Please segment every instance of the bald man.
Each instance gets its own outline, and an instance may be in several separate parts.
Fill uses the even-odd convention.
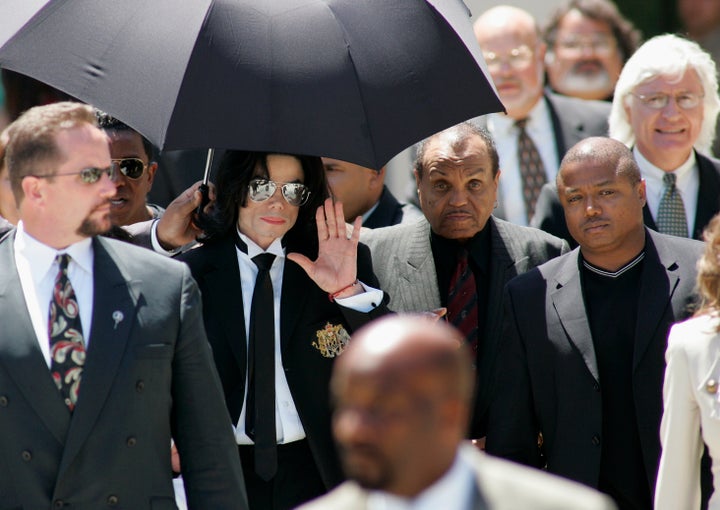
[[[538,172],[545,182],[554,180],[561,159],[568,148],[588,136],[606,134],[610,105],[602,101],[592,101],[558,95],[544,90],[545,60],[546,47],[534,18],[528,12],[516,7],[501,5],[487,10],[475,21],[474,30],[500,98],[507,110],[507,114],[499,113],[478,117],[477,122],[488,129],[497,145],[502,173],[498,194],[498,205],[494,215],[517,224],[527,225],[532,217],[539,187],[528,187],[521,165],[523,154],[529,154],[523,147],[520,131],[525,130],[541,162]]]
[[[617,140],[597,137],[584,140],[569,150],[562,162],[556,183],[567,222],[567,226],[580,247],[510,281],[506,287],[504,328],[498,356],[498,375],[490,411],[487,441],[487,452],[543,469],[599,489],[613,497],[620,509],[651,509],[660,452],[659,432],[667,334],[671,324],[687,317],[695,297],[696,263],[703,250],[702,242],[660,234],[644,227],[643,210],[646,200],[645,184],[631,150]],[[538,447],[538,434],[542,434],[542,444]]]
[[[303,510],[366,510],[400,508],[450,508],[464,510],[523,508],[563,510],[568,509],[614,509],[609,499],[589,489],[542,473],[486,456],[463,441],[468,421],[473,383],[470,359],[462,334],[444,322],[435,322],[418,316],[400,315],[378,320],[358,331],[343,354],[337,358],[331,382],[331,389],[335,404],[333,431],[339,447],[344,470],[350,480],[327,495],[302,507]]]

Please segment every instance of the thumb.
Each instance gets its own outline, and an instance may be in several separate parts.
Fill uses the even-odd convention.
[[[312,273],[313,265],[312,261],[304,255],[299,253],[288,253],[286,258],[298,264],[308,275],[312,277]]]

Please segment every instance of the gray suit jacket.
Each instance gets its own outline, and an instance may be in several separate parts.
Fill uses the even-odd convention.
[[[490,216],[489,220],[491,228],[491,260],[487,317],[484,327],[478,363],[475,417],[470,432],[473,437],[481,437],[484,433],[484,423],[489,404],[496,354],[501,335],[502,319],[502,298],[504,285],[511,279],[569,250],[567,243],[536,229],[516,225]],[[373,257],[373,267],[382,289],[390,295],[389,309],[398,312],[417,312],[433,310],[441,306],[436,270],[430,243],[430,225],[424,217],[417,222],[372,230],[362,230],[361,241],[369,246]]]
[[[72,415],[64,404],[52,380],[28,314],[13,254],[14,233],[0,243],[0,290],[0,460],[0,509],[35,509],[67,506],[77,510],[96,510],[110,505],[135,509],[175,509],[170,460],[170,439],[174,438],[180,452],[190,508],[234,509],[247,508],[241,466],[203,326],[199,292],[187,266],[125,243],[101,238],[94,239],[94,296],[92,324],[78,403]]]
[[[458,452],[474,468],[477,492],[471,508],[466,510],[517,510],[522,509],[545,510],[612,510],[616,507],[606,496],[575,483],[483,454],[470,445],[463,445]],[[368,510],[368,492],[353,482],[346,482],[332,492],[301,507],[297,510]]]

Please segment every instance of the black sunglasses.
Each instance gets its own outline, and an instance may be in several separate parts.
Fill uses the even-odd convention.
[[[37,175],[28,175],[25,177],[48,178],[52,178],[60,176],[68,176],[79,175],[83,183],[92,184],[100,180],[103,174],[106,174],[111,180],[114,179],[115,173],[114,166],[110,166],[105,168],[91,167],[85,168],[78,172]]]
[[[142,176],[147,165],[141,160],[137,158],[124,158],[120,159],[112,159],[112,164],[117,176],[118,172],[127,177],[134,180],[139,178]]]

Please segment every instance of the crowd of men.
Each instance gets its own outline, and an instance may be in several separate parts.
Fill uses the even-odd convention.
[[[478,17],[473,30],[506,111],[468,120],[417,143],[413,171],[417,206],[393,195],[384,182],[386,171],[321,157],[228,150],[221,158],[206,208],[198,181],[162,207],[147,202],[155,177],[164,170],[155,148],[139,133],[101,110],[68,101],[30,108],[0,134],[0,422],[0,506],[10,508],[160,508],[280,510],[299,507],[310,509],[653,509],[659,461],[667,336],[672,325],[692,315],[697,303],[696,279],[704,229],[720,209],[720,162],[711,155],[720,105],[716,64],[697,42],[675,35],[656,36],[641,44],[640,35],[609,0],[569,0],[541,27],[527,11],[507,5],[492,7]],[[702,466],[703,505],[713,504],[708,452]]]

